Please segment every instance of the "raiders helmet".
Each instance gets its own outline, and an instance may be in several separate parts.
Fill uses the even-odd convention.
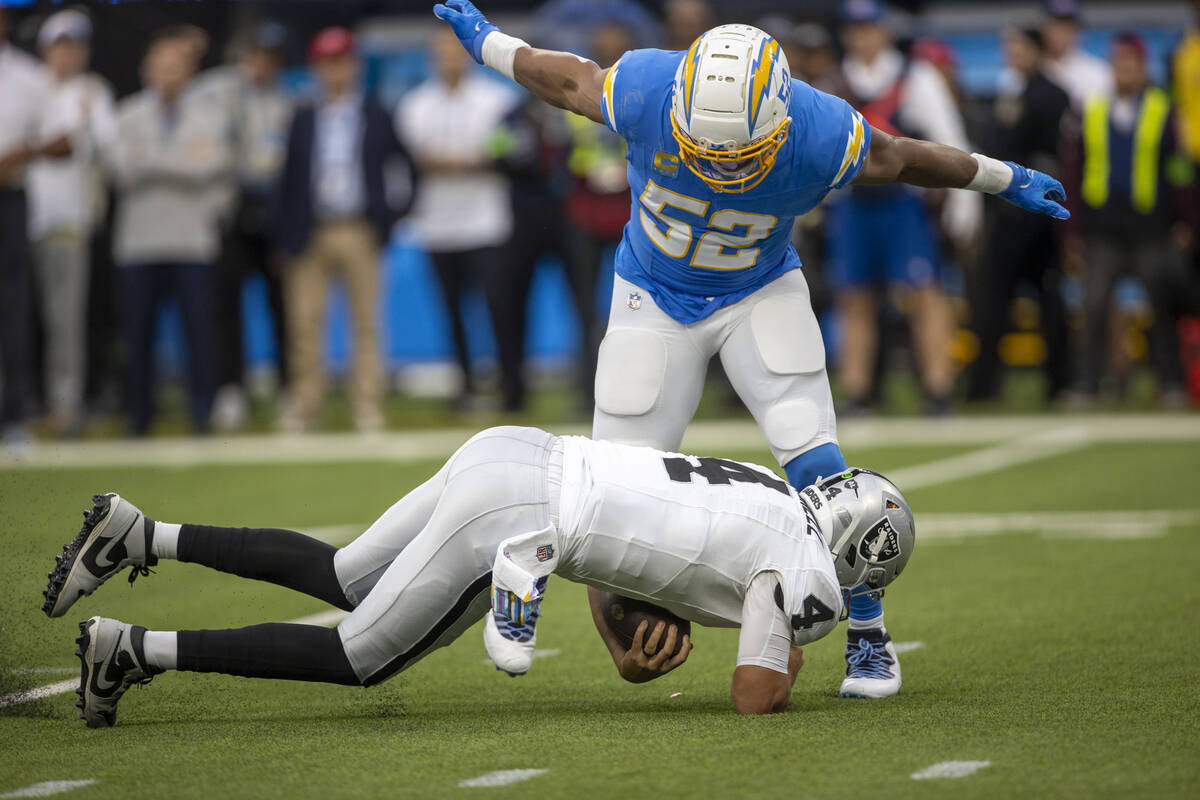
[[[884,477],[867,469],[852,468],[802,489],[799,496],[814,516],[832,552],[839,583],[848,596],[868,595],[881,596],[884,588],[898,576],[910,558],[915,544],[915,523],[910,507],[898,488]]]

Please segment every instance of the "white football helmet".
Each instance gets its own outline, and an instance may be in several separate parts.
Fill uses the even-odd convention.
[[[760,183],[773,166],[777,153],[788,138],[790,100],[792,96],[790,71],[785,56],[777,41],[760,29],[747,25],[721,25],[702,34],[690,47],[676,71],[671,114],[672,127],[684,164],[715,191],[744,192]]]
[[[915,543],[915,523],[910,507],[898,488],[883,476],[866,469],[851,468],[800,490],[800,498],[813,514],[831,550],[839,583],[849,596],[866,595],[881,596],[884,588],[900,574],[911,556]]]

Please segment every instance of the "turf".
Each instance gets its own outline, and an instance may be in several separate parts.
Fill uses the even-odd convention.
[[[739,718],[729,708],[728,681],[736,645],[735,632],[697,628],[697,646],[685,667],[644,687],[621,683],[589,622],[582,587],[555,581],[539,629],[539,649],[558,650],[521,679],[509,679],[486,665],[478,627],[391,682],[369,690],[170,673],[123,699],[117,728],[93,732],[76,719],[73,693],[0,710],[0,794],[41,781],[95,778],[99,782],[65,797],[434,797],[464,795],[560,797],[776,797],[797,794],[819,797],[1194,796],[1200,772],[1196,710],[1200,705],[1200,641],[1193,620],[1200,595],[1194,572],[1200,561],[1200,529],[1179,526],[1156,538],[1058,539],[1019,534],[931,541],[919,550],[886,602],[889,627],[898,641],[925,643],[902,657],[905,691],[888,701],[851,701],[835,697],[841,669],[842,632],[808,648],[790,712],[772,718]],[[75,532],[90,492],[114,488],[166,520],[310,528],[368,522],[437,465],[357,464],[0,472],[7,578],[0,586],[0,691],[64,680],[71,666],[76,621],[97,612],[160,628],[233,626],[322,611],[319,602],[272,586],[239,580],[190,565],[167,563],[131,588],[115,579],[60,620],[46,620],[37,609],[52,555]],[[983,476],[913,491],[910,498],[920,513],[1061,510],[1199,509],[1200,454],[1194,443],[1101,445]],[[851,462],[891,469],[952,455],[956,448],[885,448],[849,454]],[[990,761],[992,765],[966,778],[917,782],[912,772],[947,760]],[[548,769],[530,781],[492,789],[457,788],[459,782],[497,769]],[[764,462],[765,453],[728,454]]]

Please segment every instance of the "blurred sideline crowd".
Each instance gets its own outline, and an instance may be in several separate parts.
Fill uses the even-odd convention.
[[[526,343],[534,266],[547,255],[561,263],[582,334],[577,359],[579,405],[591,406],[595,355],[605,324],[598,288],[631,210],[622,139],[607,129],[541,104],[477,68],[447,29],[429,38],[430,76],[387,109],[366,90],[360,45],[347,27],[322,28],[306,47],[315,91],[297,94],[285,84],[287,27],[266,21],[238,35],[226,66],[199,71],[210,42],[200,27],[168,26],[145,46],[141,90],[118,101],[104,79],[90,71],[92,21],[82,10],[61,10],[41,21],[34,54],[9,44],[6,16],[0,7],[0,375],[5,443],[28,443],[36,417],[51,435],[79,435],[88,417],[96,371],[120,375],[120,410],[130,435],[146,435],[155,417],[157,319],[168,299],[178,304],[186,345],[188,414],[196,432],[238,428],[248,413],[242,305],[243,283],[254,275],[266,283],[280,379],[279,427],[299,432],[319,427],[329,382],[323,341],[331,285],[344,283],[352,318],[353,360],[345,382],[353,424],[363,432],[384,428],[385,371],[380,342],[380,264],[395,223],[404,217],[426,250],[442,296],[461,379],[453,408],[479,409],[484,389],[469,347],[462,299],[478,287],[486,300],[496,344],[498,405],[519,412],[528,403]],[[1179,408],[1200,399],[1200,212],[1194,175],[1200,159],[1200,27],[1187,32],[1170,55],[1165,85],[1153,85],[1148,43],[1134,30],[1114,33],[1105,59],[1079,48],[1084,19],[1076,0],[1046,0],[1039,24],[1002,31],[1005,66],[985,103],[968,95],[958,81],[956,53],[937,38],[897,41],[887,8],[875,0],[845,0],[836,27],[777,14],[754,22],[781,41],[795,76],[853,103],[874,127],[1016,161],[1062,178],[1074,217],[1063,225],[963,191],[935,192],[902,187],[850,187],[796,223],[795,239],[828,340],[842,414],[868,414],[880,406],[881,379],[898,359],[912,363],[929,415],[949,414],[959,400],[996,401],[1011,366],[1040,366],[1046,402],[1081,408],[1125,391],[1139,358],[1151,365],[1158,404]],[[661,20],[631,0],[552,0],[535,14],[537,45],[580,52],[607,68],[633,47],[683,48],[720,20],[703,0],[668,0]]]

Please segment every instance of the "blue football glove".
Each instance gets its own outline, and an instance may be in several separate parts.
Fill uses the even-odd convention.
[[[490,32],[499,30],[497,26],[488,22],[482,13],[468,0],[447,0],[445,4],[439,3],[433,6],[434,15],[448,23],[464,47],[479,64],[483,64],[482,55],[482,45],[485,38]]]
[[[1061,204],[1065,202],[1065,190],[1059,181],[1048,175],[1011,162],[1006,162],[1013,172],[1013,179],[1008,188],[998,193],[998,196],[1019,207],[1029,211],[1045,214],[1058,219],[1069,219],[1071,215]]]

